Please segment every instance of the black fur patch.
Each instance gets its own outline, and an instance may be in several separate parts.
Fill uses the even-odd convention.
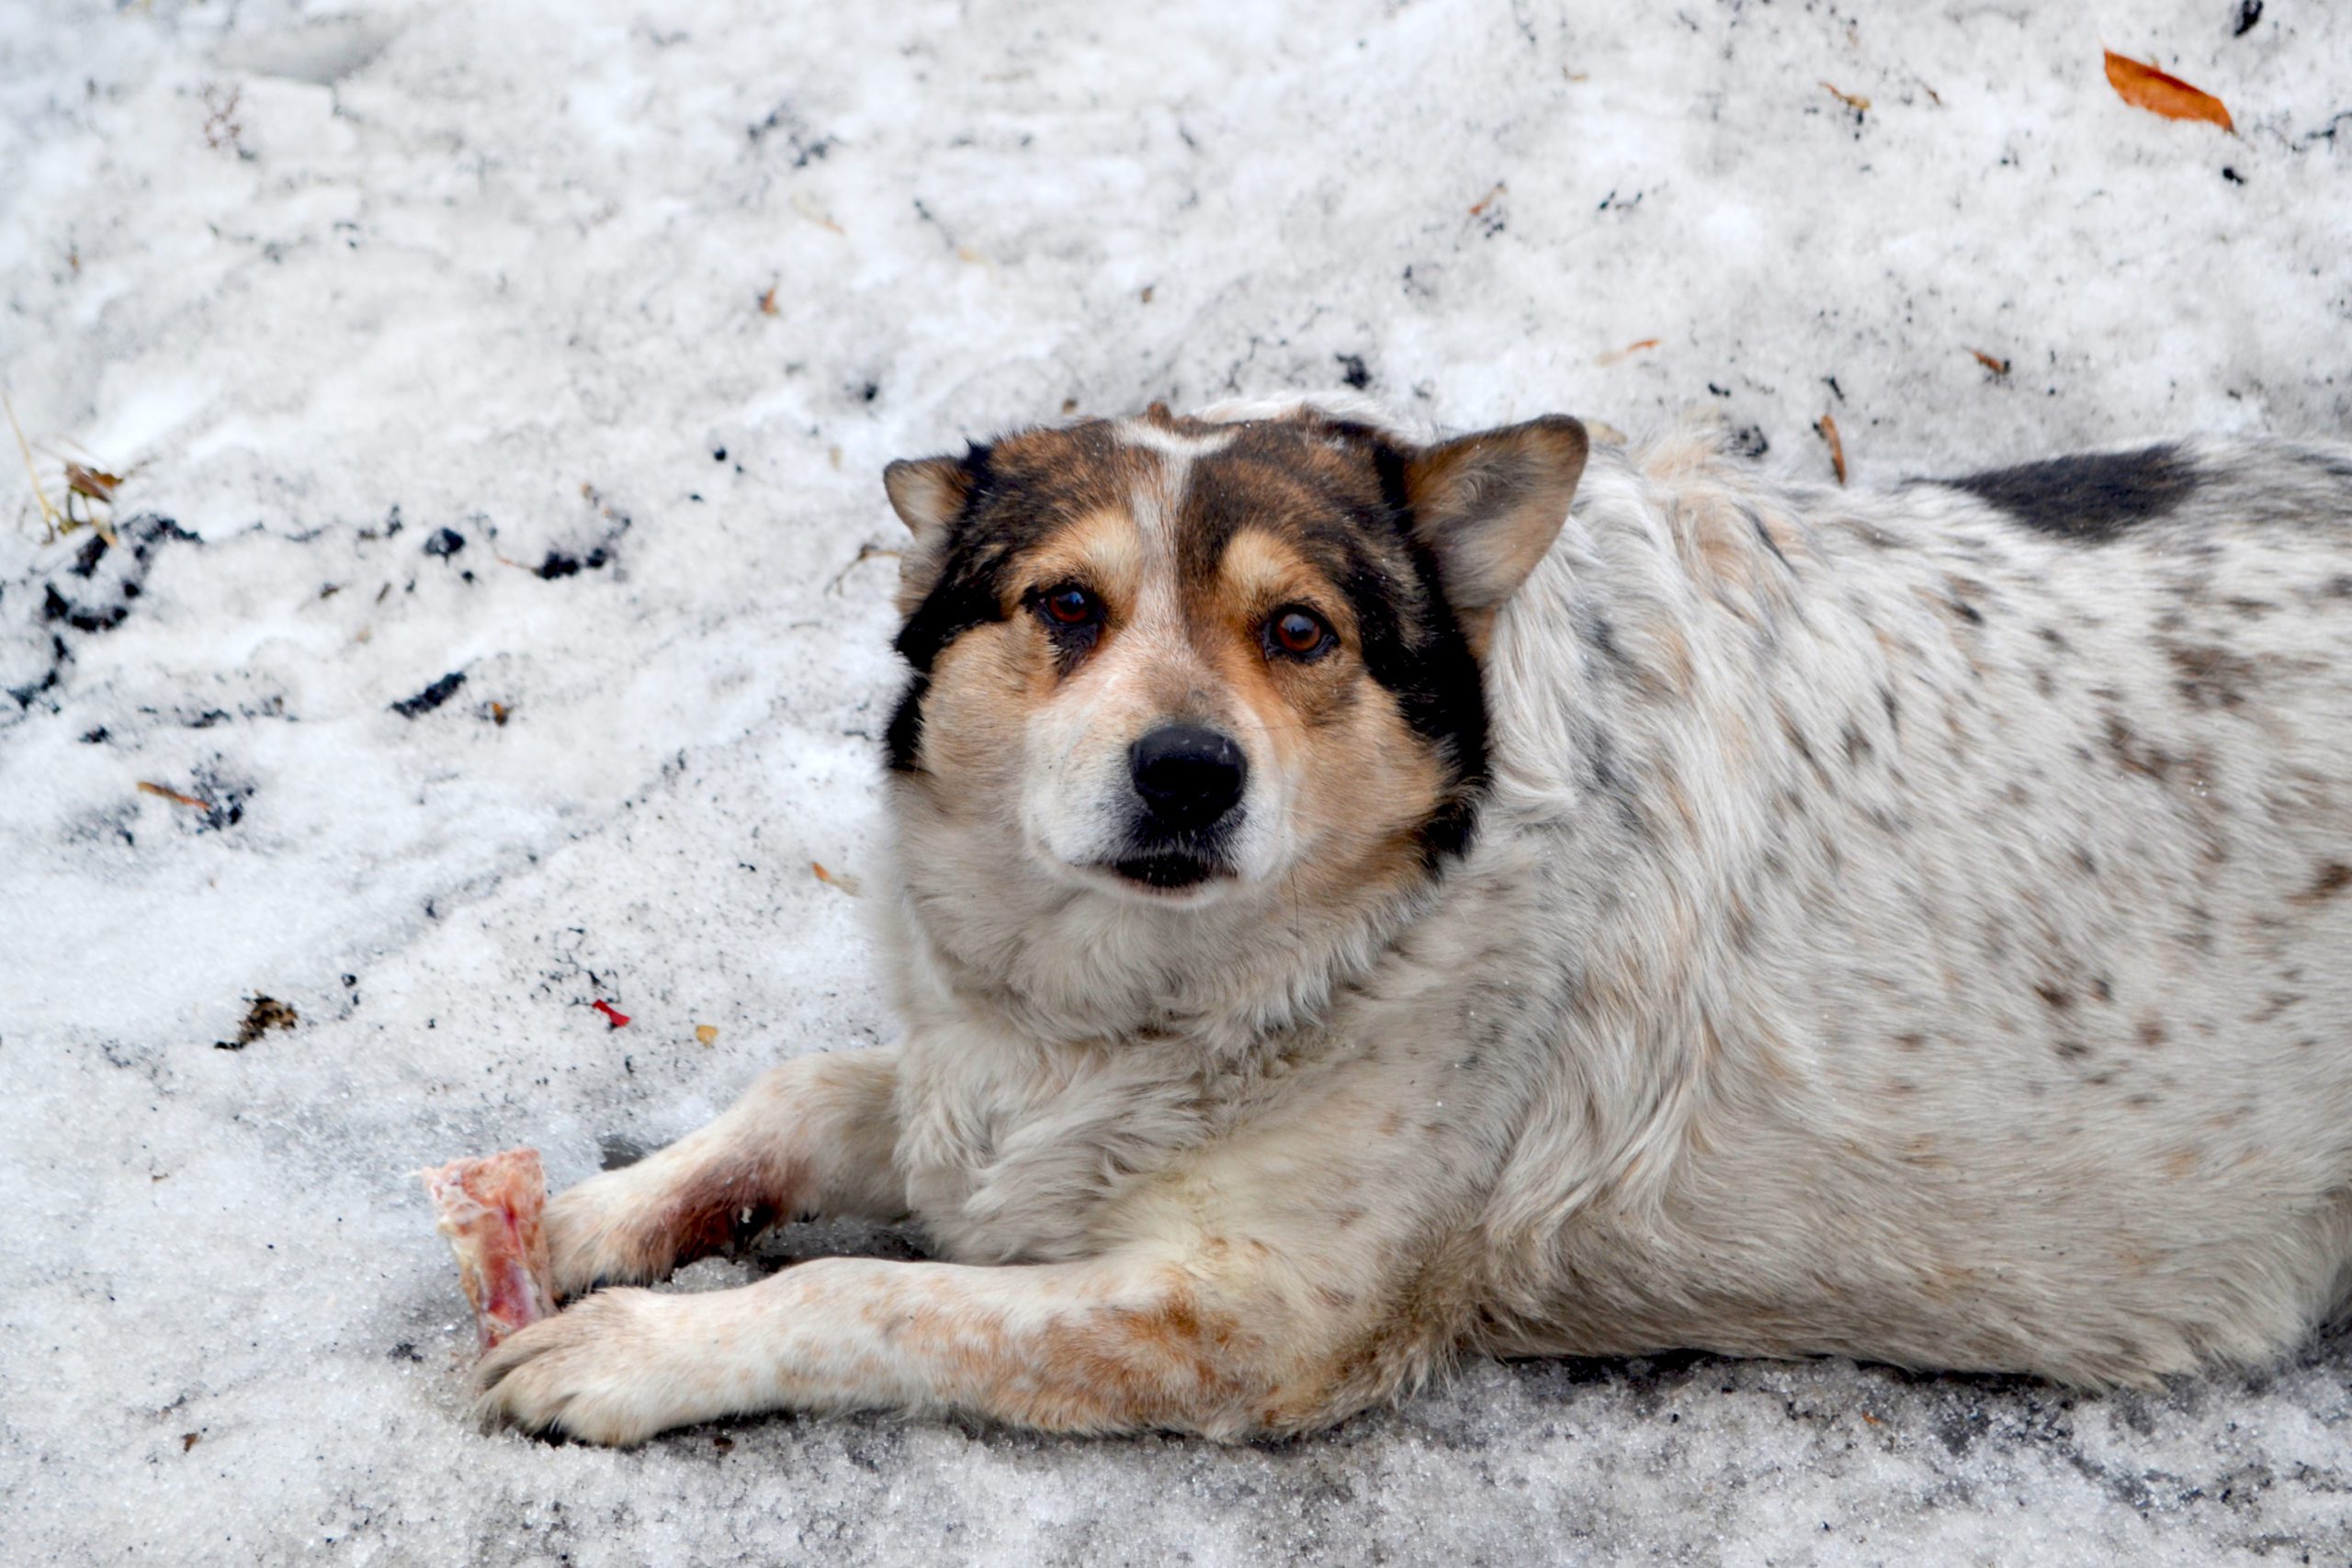
[[[918,672],[911,677],[895,709],[885,732],[885,755],[887,766],[895,773],[919,772],[918,757],[922,726],[922,704],[929,683],[929,675]]]
[[[1002,549],[974,548],[969,525],[974,516],[1001,501],[989,464],[990,447],[974,445],[962,461],[972,478],[963,513],[951,524],[950,556],[930,592],[905,622],[893,646],[921,675],[928,675],[940,650],[964,630],[1003,616],[997,580],[1012,550],[1010,543]]]
[[[1419,833],[1426,864],[1433,871],[1443,858],[1465,852],[1476,833],[1477,808],[1488,784],[1487,717],[1482,675],[1456,618],[1439,592],[1435,559],[1407,533],[1408,547],[1427,611],[1419,638],[1385,634],[1395,638],[1380,648],[1366,635],[1367,671],[1397,696],[1401,714],[1414,730],[1431,740],[1447,767],[1451,787],[1444,801]]]
[[[2089,543],[2109,542],[2132,525],[2162,517],[2193,494],[2201,477],[2174,445],[2163,444],[2134,452],[2073,456],[1936,482],[1973,493],[2033,529],[2061,537]]]

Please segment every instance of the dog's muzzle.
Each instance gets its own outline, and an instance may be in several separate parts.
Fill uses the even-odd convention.
[[[1222,852],[1248,784],[1248,762],[1239,746],[1223,732],[1199,725],[1169,724],[1151,730],[1134,742],[1129,750],[1130,779],[1140,808],[1132,831],[1133,852],[1114,863],[1120,875],[1151,887],[1187,888],[1216,874],[1231,874]]]

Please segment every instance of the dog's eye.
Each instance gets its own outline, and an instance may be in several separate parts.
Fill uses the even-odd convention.
[[[1049,623],[1065,627],[1085,626],[1100,621],[1102,614],[1100,602],[1087,590],[1073,584],[1067,584],[1049,591],[1041,597],[1039,603],[1043,614]]]
[[[1277,612],[1267,623],[1265,634],[1270,649],[1299,660],[1313,660],[1325,655],[1337,642],[1329,626],[1320,617],[1301,607],[1292,606]]]

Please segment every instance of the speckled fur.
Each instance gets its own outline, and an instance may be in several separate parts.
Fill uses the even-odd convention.
[[[726,1170],[824,1166],[795,1150],[891,1146],[891,1168],[793,1201],[918,1219],[951,1264],[824,1260],[718,1297],[601,1296],[509,1342],[484,1368],[492,1415],[608,1441],[750,1407],[959,1409],[1053,1427],[1169,1427],[1224,1437],[1311,1428],[1396,1393],[1459,1354],[1631,1353],[1669,1347],[2020,1371],[2098,1386],[2273,1357],[2343,1301],[2352,1259],[2352,449],[2185,442],[2166,458],[2187,480],[2076,531],[2018,510],[2017,483],[1850,492],[1778,484],[1688,433],[1592,457],[1562,535],[1499,617],[1484,659],[1492,774],[1467,854],[1388,897],[1324,913],[1231,900],[1177,909],[1040,891],[1011,846],[894,784],[902,852],[890,931],[908,1031],[898,1047],[796,1061],[663,1178],[613,1173],[560,1198],[549,1217],[568,1290],[655,1268],[598,1240]],[[1270,405],[1215,416],[1314,418]]]

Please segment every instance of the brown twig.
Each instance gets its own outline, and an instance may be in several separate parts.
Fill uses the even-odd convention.
[[[12,401],[0,393],[0,408],[5,408],[22,456],[46,531],[43,544],[51,542],[71,528],[72,524],[49,500],[40,479],[30,446],[14,412]]]
[[[868,542],[861,546],[857,553],[828,583],[825,590],[827,593],[838,592],[851,570],[869,558],[880,557],[896,558],[903,557],[903,550]]]
[[[211,803],[200,798],[185,794],[162,784],[144,780],[137,782],[137,788],[140,792],[161,797],[187,807],[207,810],[211,809]]]
[[[1826,444],[1838,482],[1842,488],[1848,481],[1848,467],[1840,435],[1833,414],[1826,412],[1816,423],[1816,429]]]

